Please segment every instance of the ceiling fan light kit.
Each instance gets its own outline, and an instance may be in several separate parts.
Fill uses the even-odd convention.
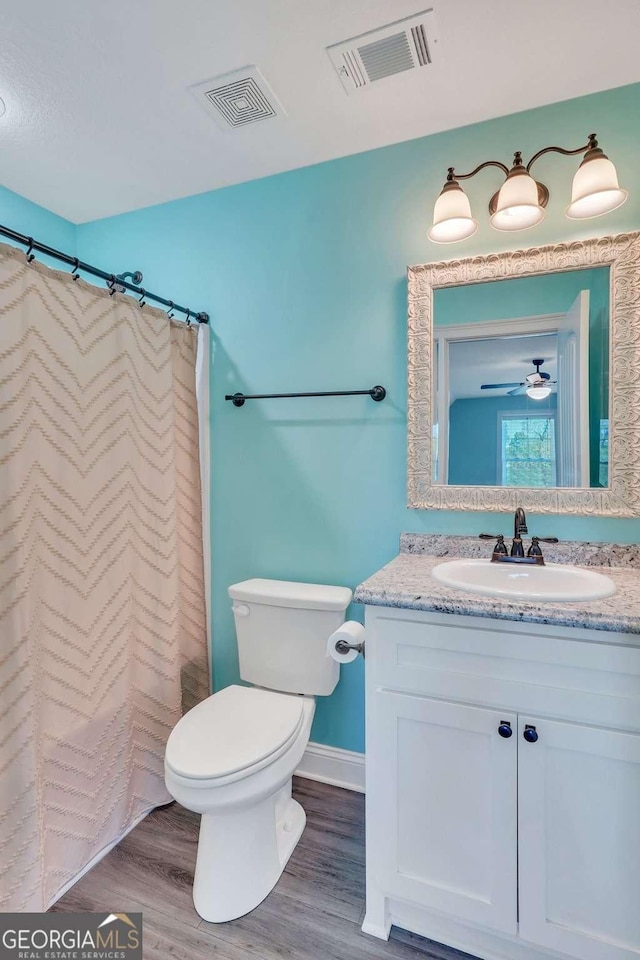
[[[571,201],[565,212],[567,217],[573,219],[584,219],[603,215],[616,209],[626,201],[629,192],[620,188],[615,167],[598,145],[596,134],[590,134],[586,145],[571,150],[554,146],[546,147],[536,152],[525,167],[520,150],[516,152],[511,169],[501,162],[493,160],[484,161],[468,174],[457,174],[452,166],[448,168],[447,179],[434,207],[433,225],[428,233],[429,239],[437,243],[453,243],[466,239],[474,234],[478,227],[478,221],[473,218],[470,203],[458,181],[471,178],[487,167],[498,167],[506,177],[503,185],[492,197],[489,203],[490,223],[493,228],[502,231],[517,231],[527,229],[541,222],[544,218],[549,196],[549,189],[531,176],[531,168],[540,157],[551,152],[571,156],[583,153],[584,157],[573,179]]]
[[[541,400],[546,398],[550,395],[551,391],[550,387],[546,386],[529,386],[526,390],[528,397],[535,400]]]
[[[531,399],[536,400],[546,399],[551,393],[551,389],[550,384],[558,381],[550,381],[550,375],[540,369],[544,362],[544,358],[534,358],[531,362],[536,368],[534,372],[526,376],[522,382],[518,383],[509,382],[492,384],[482,384],[480,390],[493,389],[508,389],[508,396],[513,396],[525,394]]]

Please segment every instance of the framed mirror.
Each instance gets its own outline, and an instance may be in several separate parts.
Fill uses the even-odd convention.
[[[408,387],[408,506],[419,509],[512,511],[519,502],[534,512],[623,516],[640,516],[640,232],[411,267],[408,272],[409,328]]]

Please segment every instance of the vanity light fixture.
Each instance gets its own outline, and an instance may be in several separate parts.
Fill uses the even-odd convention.
[[[571,202],[566,210],[566,216],[572,219],[583,219],[603,215],[622,205],[628,197],[628,192],[619,186],[615,167],[598,145],[596,134],[590,134],[586,145],[573,150],[552,146],[538,150],[525,167],[520,150],[515,153],[511,169],[499,161],[491,160],[483,162],[468,174],[458,174],[453,167],[448,168],[447,180],[435,204],[433,224],[427,236],[435,243],[452,243],[471,237],[478,229],[478,221],[472,217],[470,203],[458,181],[474,177],[481,170],[490,166],[498,167],[505,174],[505,182],[489,201],[490,223],[496,230],[515,231],[527,229],[542,221],[549,198],[549,188],[534,179],[530,172],[534,163],[543,155],[552,152],[570,156],[585,154],[573,180]]]

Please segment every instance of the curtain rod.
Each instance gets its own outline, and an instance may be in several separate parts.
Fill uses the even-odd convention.
[[[185,314],[188,324],[192,317],[200,323],[209,323],[209,315],[205,312],[196,312],[150,292],[128,281],[127,276],[138,281],[142,281],[142,275],[138,270],[134,273],[110,274],[90,264],[84,262],[75,257],[48,246],[0,224],[0,234],[26,247],[28,259],[33,259],[32,251],[34,250],[61,261],[73,267],[72,273],[77,275],[79,270],[106,281],[111,290],[124,289],[140,295],[140,302],[151,300],[170,308],[168,312],[170,316],[174,310]]]

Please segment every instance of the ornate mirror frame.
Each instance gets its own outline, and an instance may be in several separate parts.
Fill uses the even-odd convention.
[[[521,503],[530,512],[619,517],[640,516],[640,232],[636,232],[521,250],[414,266],[408,268],[408,507],[416,509],[438,509],[480,511],[512,511]],[[609,486],[605,488],[525,488],[437,485],[433,483],[432,444],[432,418],[433,290],[444,287],[596,267],[610,266],[610,309]]]

